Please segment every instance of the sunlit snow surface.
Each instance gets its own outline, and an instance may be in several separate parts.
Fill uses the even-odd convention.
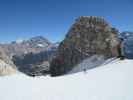
[[[22,74],[17,74],[12,76],[0,77],[0,100],[133,100],[133,62],[132,60],[128,60],[120,61],[118,60],[109,64],[105,64],[100,67],[95,68],[87,71],[88,72],[81,72],[64,76],[54,78],[48,77],[50,76],[43,77],[39,77],[33,78],[26,76]]]

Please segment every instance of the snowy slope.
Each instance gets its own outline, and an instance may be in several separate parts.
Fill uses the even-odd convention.
[[[52,78],[48,76],[47,77],[43,77],[31,78],[26,76],[22,74],[10,76],[2,77],[0,77],[0,100],[133,100],[133,61],[131,60],[125,60],[123,61],[117,61],[110,64],[106,64],[100,67],[87,71],[87,73],[81,72],[74,74],[64,76],[60,77]]]
[[[82,61],[80,64],[76,65],[77,66],[73,68],[68,74],[80,72],[84,70],[88,70],[96,67],[101,65],[102,64],[106,62],[106,59],[105,61],[104,56],[100,55],[95,55],[93,56],[92,56]]]

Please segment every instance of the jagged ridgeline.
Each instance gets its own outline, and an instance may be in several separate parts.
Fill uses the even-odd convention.
[[[105,19],[101,17],[91,16],[82,16],[78,18],[72,26],[66,35],[65,39],[60,43],[56,57],[52,60],[50,68],[50,71],[52,76],[56,76],[60,75],[65,74],[74,68],[74,66],[75,66],[85,59],[94,55],[100,55],[104,56],[104,59],[106,59],[117,56],[118,54],[117,50],[117,46],[119,43],[119,41],[117,37],[118,30],[115,30],[117,29],[111,27],[111,26]]]

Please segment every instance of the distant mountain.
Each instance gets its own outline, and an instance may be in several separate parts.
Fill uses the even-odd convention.
[[[133,32],[122,32],[120,35],[120,37],[124,39],[124,51],[126,58],[131,58],[129,59],[133,58]]]
[[[20,71],[25,73],[29,75],[34,75],[34,74],[38,75],[42,75],[42,72],[39,72],[43,70],[43,75],[49,68],[49,60],[50,62],[53,56],[54,58],[55,52],[56,54],[57,48],[59,43],[52,43],[48,40],[45,38],[41,36],[37,36],[32,38],[31,38],[27,40],[15,41],[12,42],[8,44],[0,44],[0,47],[3,52],[4,50],[4,54],[10,59],[6,59],[5,61],[9,61],[15,64],[17,69]]]
[[[126,31],[121,33],[120,32],[120,37],[124,39],[133,39],[133,32]]]
[[[10,56],[11,57],[14,55],[21,55],[31,53],[29,52],[35,53],[39,53],[39,52],[47,50],[49,47],[50,46],[53,44],[50,42],[45,38],[41,36],[36,36],[38,37],[34,37],[28,40],[24,40],[20,42],[16,41],[14,41],[8,44],[1,44],[0,46],[5,50],[6,54]]]
[[[45,48],[52,44],[50,41],[45,38],[41,36],[36,36],[38,37],[34,37],[26,41],[24,41],[20,44],[25,44],[32,48]]]

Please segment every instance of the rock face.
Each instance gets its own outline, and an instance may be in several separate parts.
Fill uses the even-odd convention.
[[[17,70],[15,66],[11,60],[5,53],[1,47],[0,49],[0,76],[8,75],[16,73],[16,69]]]
[[[24,55],[18,56],[13,56],[13,59],[12,59],[16,66],[17,66],[18,70],[28,75],[33,76],[39,76],[49,74],[49,63],[53,57],[54,55],[55,57],[56,50],[54,49],[55,50],[51,49],[53,50],[44,51],[39,53],[29,53]]]
[[[106,22],[103,18],[99,17],[91,16],[82,16],[77,19],[68,32],[65,38],[60,44],[58,50],[57,56],[55,57],[51,63],[50,69],[52,77],[53,76],[55,76],[64,74],[73,69],[73,67],[85,59],[94,55],[100,55],[104,56],[104,59],[107,59],[112,57],[116,57],[118,54],[117,50],[117,46],[119,43],[117,36],[118,31],[114,28],[111,27],[108,22]]]
[[[6,63],[2,60],[0,58],[0,76],[2,76],[14,74],[16,73],[16,69],[15,68],[14,69],[12,65],[11,67],[11,65]]]

